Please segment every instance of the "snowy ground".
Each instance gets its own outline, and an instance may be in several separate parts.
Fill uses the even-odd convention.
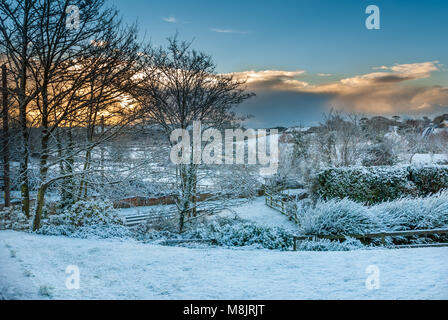
[[[266,206],[264,197],[258,197],[252,201],[233,207],[220,213],[221,216],[230,216],[235,214],[241,218],[247,220],[252,221],[258,224],[267,226],[276,227],[281,227],[287,230],[292,231],[297,231],[297,225],[279,212]]]
[[[434,248],[340,252],[286,252],[262,250],[208,248],[196,249],[150,245],[132,242],[75,239],[34,235],[3,230],[0,234],[0,297],[6,299],[16,298],[23,299],[37,298],[70,299],[448,299],[448,248]],[[80,271],[80,287],[77,291],[65,288],[67,265],[77,265]],[[368,275],[365,269],[370,265],[376,265],[379,269],[380,289],[368,290],[365,284]]]

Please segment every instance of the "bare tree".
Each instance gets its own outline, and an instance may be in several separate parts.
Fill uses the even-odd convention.
[[[167,140],[175,129],[190,130],[194,121],[201,121],[203,128],[212,127],[220,130],[226,125],[238,119],[233,112],[234,108],[253,95],[244,92],[244,81],[238,80],[231,75],[216,74],[216,67],[209,55],[191,49],[191,43],[178,41],[176,37],[169,39],[169,44],[166,49],[160,48],[153,51],[148,71],[152,76],[148,82],[135,93],[135,97],[140,100],[142,104],[148,106],[147,117],[164,129]],[[179,173],[178,177],[179,191],[177,206],[179,214],[179,231],[182,232],[186,218],[195,214],[196,209],[195,200],[197,196],[198,166],[191,156],[189,164],[180,164],[177,169]]]
[[[7,72],[6,65],[2,65],[2,110],[3,132],[2,136],[3,144],[2,142],[3,160],[3,171],[4,193],[4,203],[5,207],[10,207],[10,178],[9,155],[9,110],[8,91]]]
[[[32,0],[16,1],[0,0],[0,42],[1,50],[6,59],[10,72],[14,78],[15,87],[13,96],[18,106],[21,132],[21,149],[20,172],[21,185],[22,207],[23,212],[29,217],[30,211],[29,179],[28,179],[29,143],[28,117],[29,113],[28,106],[38,93],[36,86],[30,85],[29,76],[29,69],[33,54],[33,43],[36,39],[37,19],[35,7],[35,2]]]
[[[75,148],[72,143],[66,153],[69,163],[75,154],[85,153],[82,175],[89,171],[92,150],[101,143],[137,118],[136,107],[121,105],[127,94],[136,83],[136,77],[141,72],[142,64],[137,62],[141,56],[140,46],[136,41],[136,27],[123,28],[115,10],[103,8],[104,0],[80,1],[76,3],[81,11],[79,28],[67,28],[65,23],[67,18],[66,8],[74,2],[66,0],[41,0],[39,4],[39,36],[34,44],[35,48],[35,58],[32,68],[33,80],[39,92],[35,100],[37,116],[41,130],[40,179],[33,229],[38,230],[45,200],[45,193],[50,183],[55,181],[54,177],[47,179],[49,168],[56,164],[48,161],[51,154],[50,139],[56,135],[57,129],[63,125],[83,127],[87,132],[85,143]],[[103,115],[108,115],[109,130],[103,133],[101,139],[93,140],[95,129]],[[87,181],[83,180],[78,195],[87,195]],[[65,172],[61,177],[66,178],[72,176],[75,172]],[[66,159],[58,159],[59,163]],[[58,153],[62,155],[62,148]]]

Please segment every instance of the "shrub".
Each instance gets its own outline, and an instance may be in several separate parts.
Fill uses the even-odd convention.
[[[319,173],[314,181],[312,191],[314,198],[320,198],[325,200],[349,198],[354,201],[370,205],[393,200],[406,197],[427,196],[448,188],[448,166],[405,167],[398,166],[396,167],[374,167],[334,168],[325,170]]]
[[[122,225],[113,224],[109,225],[87,225],[80,227],[76,227],[68,225],[54,225],[44,224],[36,233],[44,235],[59,236],[64,236],[72,238],[91,239],[111,239],[109,238],[128,240],[133,238],[133,233],[126,227]]]
[[[32,221],[26,217],[18,206],[6,208],[2,211],[0,211],[0,230],[5,230],[10,229],[8,230],[23,231],[29,231],[32,225]]]
[[[260,225],[240,219],[233,219],[216,217],[210,222],[205,222],[200,224],[180,236],[184,239],[212,239],[216,240],[215,244],[219,246],[237,247],[252,246],[261,248],[286,250],[292,247],[292,241],[293,235],[282,228],[276,227],[269,227]]]
[[[393,145],[388,141],[381,141],[381,140],[376,143],[372,145],[367,146],[365,149],[365,156],[362,160],[362,164],[365,166],[390,166],[394,165],[397,161],[397,157],[393,151]]]
[[[448,166],[422,166],[420,167],[411,167],[408,169],[410,173],[410,177],[411,181],[415,184],[418,189],[420,196],[426,196],[438,193],[439,192],[444,189],[448,189]]]
[[[316,235],[346,235],[363,234],[376,231],[380,228],[380,224],[369,212],[367,207],[348,199],[341,200],[333,200],[326,202],[318,202],[315,207],[307,210],[300,218],[300,226],[302,233]]]
[[[131,238],[132,234],[128,228],[124,226],[124,221],[113,208],[110,203],[103,201],[79,201],[73,205],[65,208],[61,214],[55,215],[50,215],[48,219],[44,220],[42,227],[36,232],[39,234],[59,236],[66,236],[74,238],[93,238],[97,239],[112,238]]]
[[[313,241],[301,241],[297,242],[297,250],[302,251],[344,251],[361,250],[371,248],[364,245],[358,240],[353,238],[348,237],[345,242],[333,241],[326,239],[320,239]]]
[[[386,202],[372,207],[369,211],[379,219],[386,230],[397,231],[423,229],[431,229],[448,227],[448,191],[424,198],[404,198],[390,202]]]
[[[88,225],[92,225],[123,224],[123,220],[116,212],[110,203],[103,201],[78,201],[72,206],[68,207],[63,211],[62,216],[52,218],[55,220],[62,219],[62,223],[68,224],[77,227]]]
[[[400,231],[444,228],[448,228],[448,191],[424,198],[404,198],[367,207],[347,199],[324,202],[318,202],[314,208],[308,210],[300,217],[301,233],[313,235],[352,235],[378,232],[383,230],[390,231]],[[424,243],[436,241],[448,241],[448,235],[434,235],[428,236],[386,237],[387,244],[401,244]],[[314,242],[305,245],[319,249],[321,245],[330,246],[330,242]],[[378,243],[380,239],[374,239],[371,243]]]

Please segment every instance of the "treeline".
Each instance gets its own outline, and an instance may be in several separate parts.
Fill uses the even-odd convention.
[[[156,124],[163,129],[167,140],[172,130],[179,128],[188,128],[193,120],[200,120],[204,123],[215,126],[237,120],[230,110],[252,95],[244,93],[242,86],[244,82],[225,75],[218,75],[210,57],[190,48],[191,43],[181,42],[176,37],[169,39],[168,48],[154,48],[138,40],[138,30],[136,25],[124,25],[117,11],[105,6],[104,0],[77,1],[59,0],[0,0],[0,63],[5,66],[4,95],[3,124],[14,123],[18,133],[8,138],[7,131],[3,130],[3,154],[7,155],[6,151],[14,149],[14,158],[20,159],[19,174],[22,212],[29,218],[33,218],[33,230],[39,230],[47,189],[56,183],[60,185],[62,205],[69,205],[87,197],[92,184],[108,182],[104,176],[105,170],[102,145],[128,128],[142,122]],[[179,210],[181,219],[195,211],[194,203],[198,169],[192,164],[179,167]],[[39,130],[38,142],[37,197],[33,213],[30,203],[30,175],[33,171],[30,162],[30,129]],[[7,188],[9,174],[5,168],[3,177]],[[99,175],[104,177],[100,182],[92,178]],[[7,156],[3,163],[10,163]],[[97,157],[98,148],[101,156]]]

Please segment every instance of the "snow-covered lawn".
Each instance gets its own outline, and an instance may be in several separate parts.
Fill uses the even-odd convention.
[[[220,213],[221,216],[230,216],[233,214],[235,214],[241,218],[247,220],[254,222],[258,224],[267,226],[272,227],[281,227],[289,231],[297,232],[298,226],[293,222],[289,220],[286,216],[275,210],[265,205],[265,197],[258,197],[251,201],[231,208]]]
[[[448,248],[434,248],[340,252],[287,252],[262,250],[210,248],[195,249],[176,247],[167,247],[130,242],[106,240],[89,240],[44,236],[2,230],[0,234],[0,297],[26,299],[30,298],[77,299],[448,299]],[[67,290],[65,283],[68,276],[65,272],[68,265],[77,265],[80,271],[80,290]],[[380,289],[368,290],[365,284],[368,275],[365,269],[370,265],[375,265],[379,268]]]

